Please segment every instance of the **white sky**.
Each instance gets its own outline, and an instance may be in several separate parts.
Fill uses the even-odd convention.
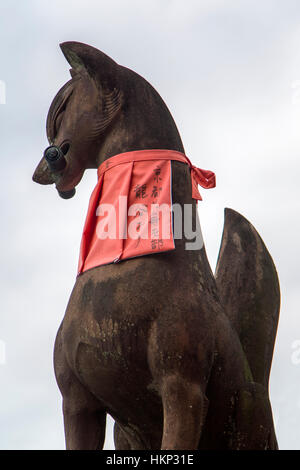
[[[45,126],[47,111],[56,92],[69,78],[69,67],[58,46],[60,42],[70,40],[81,41],[99,48],[119,63],[136,71],[150,81],[166,102],[178,126],[188,157],[198,166],[215,171],[217,178],[217,189],[203,192],[204,200],[198,209],[209,259],[214,270],[222,232],[224,207],[230,207],[242,213],[256,227],[270,251],[278,270],[282,294],[282,306],[270,384],[270,393],[280,449],[300,449],[300,348],[299,293],[299,164],[300,142],[300,3],[295,0],[187,0],[112,0],[108,1],[40,0],[2,0],[0,7],[0,149],[2,172],[0,190],[2,247],[0,256],[1,266],[0,365],[0,449],[64,449],[64,439],[60,394],[55,381],[52,361],[53,343],[75,280],[81,234],[90,195],[96,181],[96,171],[87,172],[73,200],[63,201],[52,187],[42,187],[31,182],[32,174],[47,144]],[[106,449],[113,448],[109,421]]]

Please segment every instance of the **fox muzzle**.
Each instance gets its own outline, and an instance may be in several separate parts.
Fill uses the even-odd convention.
[[[53,145],[46,148],[44,152],[44,157],[47,163],[49,170],[53,173],[57,173],[62,172],[65,168],[67,164],[64,154],[60,147],[59,147]],[[64,199],[68,199],[74,196],[75,192],[75,187],[70,190],[66,191],[58,191],[59,195]]]

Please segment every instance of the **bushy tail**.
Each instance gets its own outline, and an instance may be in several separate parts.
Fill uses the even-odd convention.
[[[280,308],[280,291],[278,277],[274,263],[264,243],[254,227],[239,213],[231,209],[225,209],[225,219],[222,240],[215,275],[221,301],[226,312],[231,322],[238,334],[250,366],[254,381],[260,383],[268,390],[269,379]]]

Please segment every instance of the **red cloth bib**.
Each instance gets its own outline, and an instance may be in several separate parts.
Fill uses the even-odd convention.
[[[198,190],[198,184],[205,188],[215,188],[215,174],[210,171],[200,169],[192,165],[189,159],[182,153],[170,150],[154,150],[128,151],[112,157],[103,162],[98,169],[98,182],[91,196],[81,242],[78,270],[78,274],[97,266],[139,256],[172,250],[175,248],[172,225],[172,195],[171,172],[171,160],[181,161],[189,165],[191,170],[192,188],[192,197],[197,200],[203,200]]]

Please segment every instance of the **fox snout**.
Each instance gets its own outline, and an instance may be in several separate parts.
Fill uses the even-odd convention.
[[[32,178],[34,182],[35,182],[42,185],[46,185],[53,184],[54,182],[53,176],[51,174],[50,170],[44,157],[43,157],[39,163],[35,170]]]
[[[56,181],[54,175],[63,172],[67,164],[64,154],[66,154],[62,148],[52,145],[44,150],[44,155],[41,161],[35,171],[32,180],[40,184],[52,184]],[[74,196],[76,191],[75,188],[73,188],[67,191],[58,191],[59,195],[64,199],[68,199]]]

